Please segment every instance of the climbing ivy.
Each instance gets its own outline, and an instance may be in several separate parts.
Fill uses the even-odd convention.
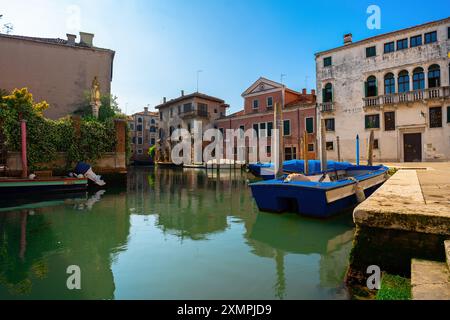
[[[0,98],[0,117],[1,129],[5,137],[6,146],[9,151],[19,151],[21,147],[20,118],[27,121],[27,153],[29,166],[33,170],[47,168],[47,164],[57,159],[59,152],[67,152],[66,168],[73,166],[74,162],[81,161],[95,162],[106,152],[114,152],[116,143],[114,123],[113,119],[101,122],[91,118],[80,119],[79,132],[75,132],[73,120],[69,117],[56,120],[51,120],[44,117],[42,113],[49,106],[45,101],[37,103],[33,101],[32,94],[26,88],[14,90],[11,94]]]

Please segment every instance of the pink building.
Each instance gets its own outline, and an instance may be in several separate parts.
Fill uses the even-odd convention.
[[[283,109],[283,122],[284,156],[285,160],[296,159],[302,158],[301,148],[301,144],[300,140],[306,130],[308,134],[308,155],[309,159],[315,159],[317,154],[316,125],[316,100],[315,89],[308,94],[304,88],[301,93],[288,88],[281,84],[261,77],[245,91],[242,95],[244,99],[244,109],[228,116],[216,120],[216,127],[223,130],[225,134],[227,129],[241,129],[245,131],[252,128],[260,134],[265,129],[269,138],[271,135],[271,130],[274,126],[273,122],[274,116],[273,108],[276,103],[284,104]],[[271,139],[268,139],[267,153],[270,157],[271,151]],[[236,150],[232,151],[236,154]]]

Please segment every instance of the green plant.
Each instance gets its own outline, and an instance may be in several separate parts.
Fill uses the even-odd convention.
[[[106,119],[103,123],[91,118],[81,119],[79,133],[75,132],[73,120],[69,117],[63,118],[56,121],[44,118],[42,113],[49,105],[45,102],[34,103],[32,94],[27,91],[27,88],[13,90],[12,94],[2,97],[0,101],[0,120],[2,124],[1,130],[5,138],[6,147],[10,151],[19,151],[21,147],[20,119],[26,120],[27,130],[27,156],[30,170],[47,169],[47,165],[58,158],[58,152],[67,152],[66,168],[70,168],[76,161],[86,161],[93,162],[101,158],[103,153],[114,151],[116,143],[114,123],[114,119]]]
[[[410,280],[399,276],[387,274],[383,274],[381,284],[381,289],[377,292],[376,299],[379,300],[411,300],[411,284]]]

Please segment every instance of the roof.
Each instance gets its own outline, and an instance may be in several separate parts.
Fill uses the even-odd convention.
[[[242,96],[244,96],[248,94],[256,88],[260,82],[264,82],[275,87],[276,88],[280,88],[280,89],[284,87],[285,86],[281,83],[268,79],[264,77],[259,77],[255,82],[242,93]],[[285,87],[285,91],[289,91],[295,94],[301,94],[301,93],[292,89]]]
[[[450,22],[450,17],[446,18],[429,22],[423,24],[410,27],[390,32],[368,38],[345,45],[319,52],[314,55],[317,56],[352,47],[377,40],[389,37],[400,34],[405,32],[409,32],[418,29],[420,29],[449,22]]]
[[[6,38],[18,40],[32,41],[32,42],[63,46],[66,47],[95,50],[98,51],[109,52],[115,54],[113,50],[91,46],[87,45],[83,43],[78,43],[68,44],[68,39],[55,38],[51,38],[33,37],[27,36],[15,35],[1,34],[0,32],[0,38]]]
[[[140,112],[135,113],[131,116],[140,115],[144,115],[158,117],[159,115],[159,113],[157,112],[147,111],[147,113],[144,112],[146,111],[142,111]]]
[[[224,100],[198,92],[197,92],[190,94],[186,95],[170,100],[165,103],[156,106],[155,108],[158,109],[162,107],[168,106],[181,101],[193,98],[199,98],[207,100],[224,104]]]

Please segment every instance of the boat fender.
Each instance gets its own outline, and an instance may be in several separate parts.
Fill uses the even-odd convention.
[[[349,177],[349,180],[351,180],[355,182],[354,186],[354,190],[357,200],[358,203],[360,203],[364,201],[366,199],[363,187],[360,185],[358,180],[353,177]]]

